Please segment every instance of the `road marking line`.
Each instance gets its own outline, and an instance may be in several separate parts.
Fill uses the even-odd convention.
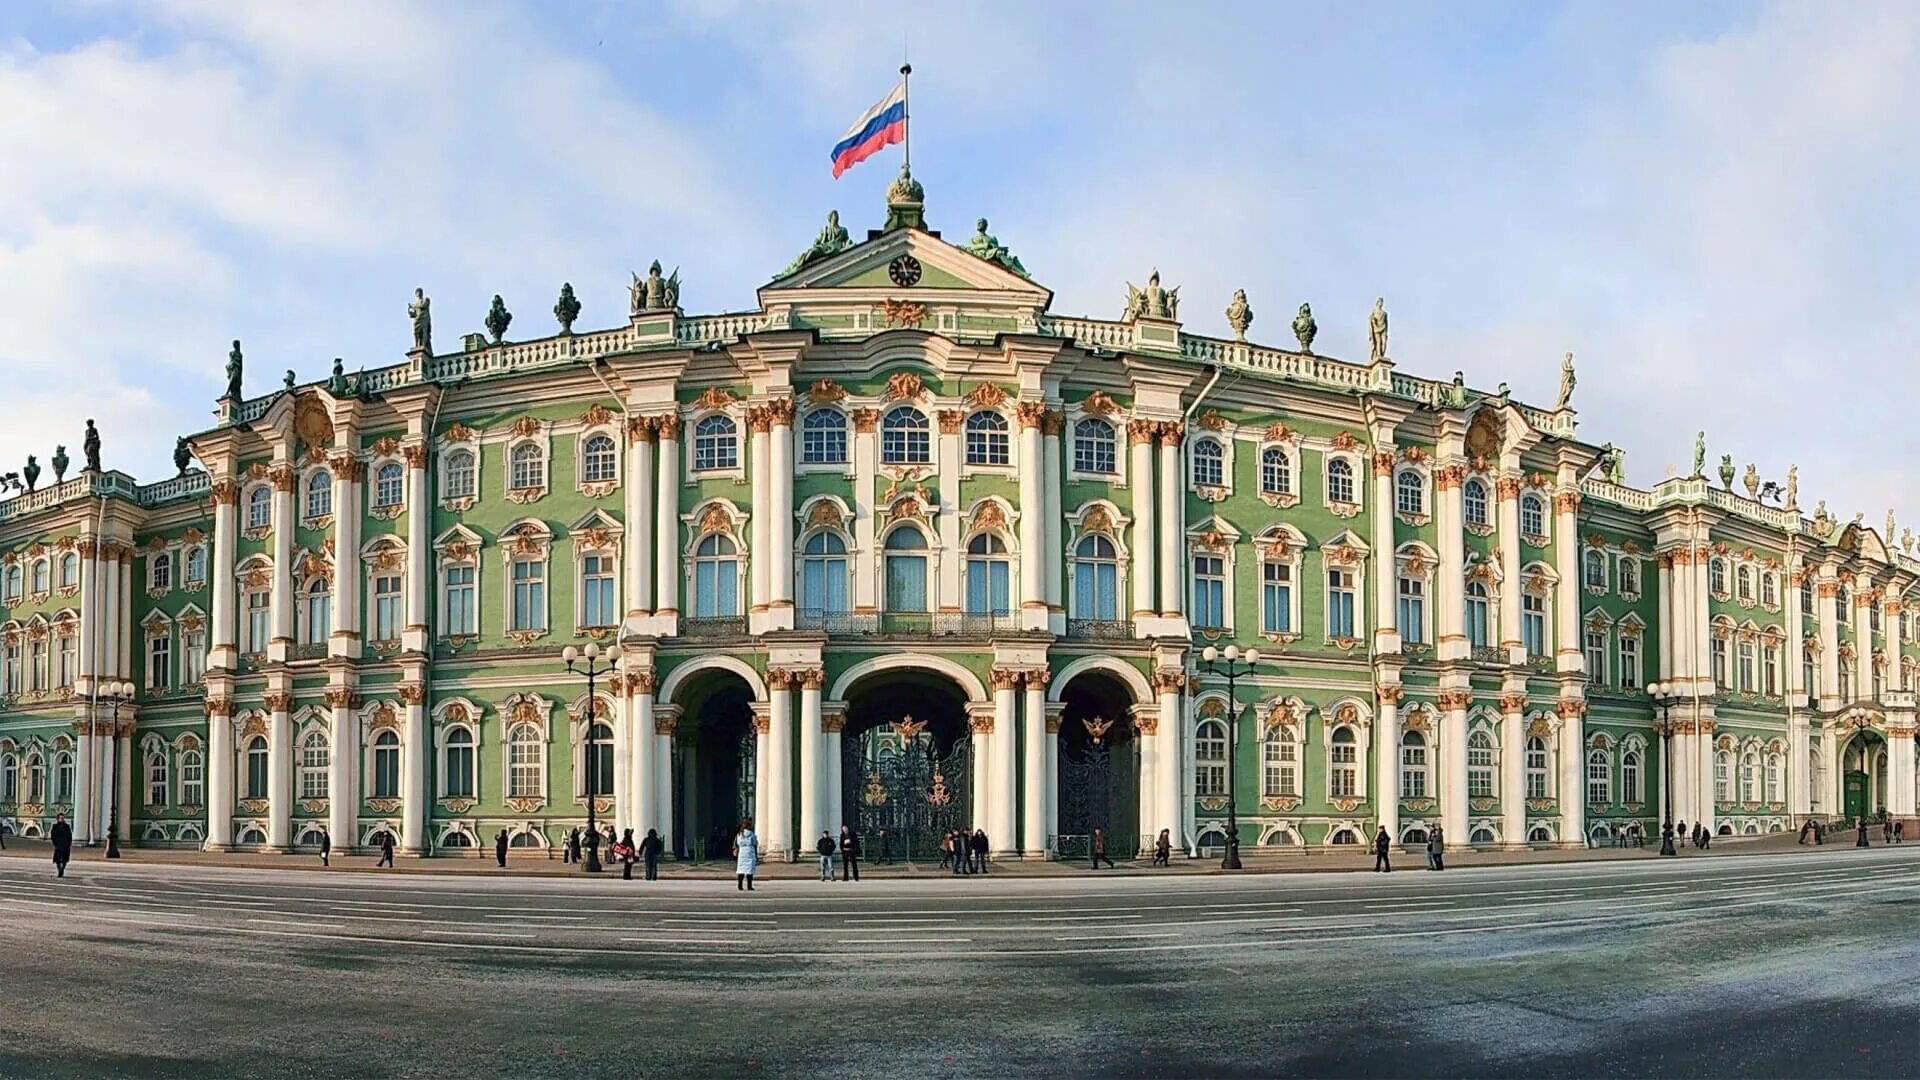
[[[971,943],[972,938],[903,938],[887,940],[886,944],[890,945],[913,944],[962,944]],[[838,944],[873,944],[869,939],[839,939]]]
[[[505,939],[513,939],[530,940],[536,938],[535,934],[510,933],[449,929],[439,929],[425,928],[420,932],[424,934],[453,935]]]
[[[581,923],[590,921],[584,916],[547,916],[543,921],[551,923]],[[512,915],[488,915],[484,918],[501,920],[516,919],[526,920],[528,916],[520,914]]]
[[[662,925],[684,925],[696,927],[736,926],[749,927],[769,927],[775,925],[775,921],[771,919],[710,919],[670,918],[660,920]]]
[[[316,922],[258,918],[246,920],[250,923],[270,925],[293,926],[314,930],[343,930],[347,928],[342,924],[314,923]]]
[[[1157,933],[1140,932],[1140,933],[1118,932],[1108,935],[1089,935],[1057,936],[1052,939],[1059,942],[1078,941],[1108,941],[1119,939],[1169,938],[1182,936],[1175,932]]]
[[[1059,916],[1036,917],[1035,922],[1073,922],[1106,921],[1121,919],[1141,919],[1145,916],[1138,914],[1109,914],[1105,915]]]
[[[949,924],[958,922],[957,918],[947,917],[930,917],[926,918],[887,918],[865,919],[846,918],[841,921],[848,926],[867,926],[878,927],[894,925],[902,925]]]
[[[735,939],[713,938],[675,938],[664,940],[653,938],[632,938],[624,937],[618,940],[624,943],[642,944],[659,947],[687,945],[707,945],[738,946],[746,944]]]

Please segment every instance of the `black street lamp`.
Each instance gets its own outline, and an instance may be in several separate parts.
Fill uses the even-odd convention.
[[[586,873],[599,873],[602,869],[598,851],[598,837],[595,810],[598,764],[596,752],[597,740],[595,732],[600,717],[594,684],[600,676],[616,673],[621,663],[621,653],[617,645],[609,648],[604,663],[596,663],[601,657],[599,645],[589,642],[582,651],[570,645],[562,651],[562,658],[569,672],[585,676],[587,681],[586,734],[583,758],[586,775],[587,831],[583,869]]]
[[[1672,770],[1672,727],[1669,715],[1670,706],[1679,698],[1675,687],[1669,683],[1654,682],[1646,688],[1661,716],[1658,729],[1663,741],[1663,758],[1664,818],[1662,826],[1660,856],[1678,856],[1675,846],[1672,805],[1674,782]]]
[[[101,693],[111,703],[113,720],[109,736],[109,757],[110,811],[105,859],[121,859],[117,835],[117,824],[120,783],[118,773],[121,764],[118,753],[120,708],[131,701],[135,694],[135,688],[129,681],[108,682]]]
[[[1259,656],[1258,649],[1250,648],[1242,652],[1237,645],[1229,645],[1223,651],[1208,645],[1202,654],[1205,670],[1210,674],[1224,677],[1227,682],[1227,695],[1229,700],[1228,797],[1227,843],[1221,867],[1227,870],[1242,870],[1237,833],[1237,775],[1238,767],[1237,746],[1239,707],[1235,693],[1237,678],[1253,675]],[[1222,659],[1226,662],[1223,666],[1218,661]]]

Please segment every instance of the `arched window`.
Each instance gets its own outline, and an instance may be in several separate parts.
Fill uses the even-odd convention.
[[[1590,752],[1587,762],[1587,803],[1592,806],[1605,806],[1611,804],[1611,770],[1609,756],[1605,750],[1596,748]]]
[[[1757,751],[1749,750],[1741,758],[1740,796],[1743,802],[1750,803],[1758,802],[1760,797],[1760,756]]]
[[[1300,795],[1298,751],[1292,728],[1283,725],[1272,728],[1264,737],[1262,748],[1262,797],[1269,798]]]
[[[1803,647],[1802,664],[1802,677],[1803,687],[1810,700],[1820,696],[1817,657],[1814,644],[1810,641]]]
[[[24,770],[26,779],[26,797],[24,801],[32,803],[44,803],[46,799],[46,773],[44,761],[39,752],[30,752],[26,757]]]
[[[1358,792],[1357,783],[1357,745],[1352,728],[1342,726],[1333,732],[1329,741],[1329,768],[1328,775],[1329,797],[1356,797]]]
[[[885,610],[889,612],[925,612],[929,610],[927,583],[928,562],[926,537],[916,527],[905,526],[896,528],[885,537]]]
[[[1468,760],[1467,784],[1469,798],[1495,798],[1497,790],[1496,754],[1494,740],[1486,730],[1476,730],[1469,735],[1467,752]]]
[[[197,807],[204,804],[204,759],[199,751],[189,750],[180,755],[180,802],[183,807]]]
[[[1544,799],[1549,797],[1549,753],[1547,741],[1543,736],[1530,736],[1525,743],[1524,773],[1527,799]]]
[[[157,590],[166,590],[171,588],[171,583],[173,563],[172,558],[169,554],[163,552],[154,554],[150,561],[150,572],[151,586]]]
[[[1485,527],[1488,523],[1488,500],[1486,486],[1479,479],[1468,479],[1463,486],[1463,502],[1465,522],[1467,525]]]
[[[544,794],[543,762],[544,756],[544,745],[538,728],[531,724],[522,723],[514,727],[508,736],[508,796],[514,798],[541,798]]]
[[[1409,730],[1402,734],[1400,748],[1400,770],[1401,784],[1400,797],[1408,799],[1425,798],[1429,790],[1428,775],[1428,751],[1426,738],[1419,730]]]
[[[1491,623],[1489,590],[1483,581],[1474,580],[1468,582],[1465,588],[1465,629],[1471,648],[1488,648]]]
[[[1344,458],[1330,458],[1326,464],[1326,498],[1329,503],[1338,504],[1352,504],[1356,502],[1352,464]]]
[[[545,846],[539,834],[531,831],[513,833],[509,840],[509,847],[519,849],[537,849]]]
[[[1584,557],[1585,585],[1593,589],[1605,589],[1607,582],[1606,554],[1599,550],[1589,548]]]
[[[1103,419],[1088,417],[1079,420],[1074,427],[1074,470],[1085,473],[1110,474],[1117,472],[1116,437],[1114,426]]]
[[[614,440],[606,434],[597,434],[587,438],[582,448],[582,480],[586,483],[609,483],[617,480],[617,452]]]
[[[1424,492],[1424,483],[1419,473],[1412,470],[1403,470],[1396,475],[1395,486],[1396,511],[1401,514],[1412,515],[1425,515]]]
[[[1528,494],[1520,499],[1520,525],[1523,536],[1539,539],[1546,537],[1544,501],[1538,495]]]
[[[301,799],[327,799],[329,791],[330,747],[327,734],[316,730],[308,733],[302,740],[299,768],[299,790]]]
[[[965,422],[966,464],[971,465],[1006,465],[1010,463],[1010,443],[1009,426],[1004,416],[995,411],[981,410],[968,415]]]
[[[815,408],[804,415],[802,422],[802,462],[806,464],[844,464],[847,460],[847,435],[845,414],[834,408]]]
[[[1224,449],[1216,439],[1204,438],[1192,443],[1191,481],[1195,486],[1224,487]]]
[[[1732,783],[1731,774],[1733,766],[1732,753],[1726,750],[1720,750],[1715,752],[1714,763],[1714,795],[1717,802],[1726,803],[1732,801]]]
[[[847,612],[848,566],[845,541],[837,534],[823,531],[808,536],[803,545],[801,573],[801,608],[810,617]]]
[[[927,416],[912,406],[900,405],[888,411],[881,421],[882,447],[882,462],[889,464],[919,464],[930,462],[930,431]]]
[[[616,601],[614,558],[608,554],[591,553],[581,557],[581,584],[582,590],[581,623],[582,627],[613,627],[621,621]]]
[[[324,517],[332,514],[332,482],[330,473],[325,470],[318,470],[309,476],[306,487],[306,499],[305,516],[310,519]]]
[[[1104,535],[1090,534],[1080,539],[1075,549],[1073,617],[1077,619],[1100,620],[1118,620],[1117,569],[1117,551],[1111,540]]]
[[[249,739],[245,747],[246,766],[246,797],[254,799],[264,799],[269,797],[269,755],[267,738],[256,735]]]
[[[1221,555],[1209,553],[1198,553],[1193,557],[1192,578],[1193,595],[1190,616],[1192,625],[1197,628],[1218,629],[1226,627],[1225,598],[1227,594],[1227,580],[1226,563]]]
[[[57,578],[58,586],[63,589],[78,587],[79,581],[79,563],[77,554],[69,552],[60,556]]]
[[[399,462],[389,462],[379,467],[376,474],[374,506],[382,508],[399,507],[404,501],[404,468]],[[520,474],[520,463],[523,450],[532,450],[531,456],[538,471],[532,483],[521,485],[516,483],[516,487],[544,487],[544,470],[540,467],[539,450],[534,444],[528,443],[516,448],[514,454],[516,479]]]
[[[1624,557],[1619,560],[1618,567],[1620,591],[1625,594],[1637,595],[1640,591],[1639,560],[1628,557]]]
[[[144,764],[147,786],[146,805],[150,807],[164,807],[168,805],[169,782],[167,757],[164,751],[157,749],[146,755]],[[11,803],[12,799],[0,799]]]
[[[577,793],[584,796],[590,792],[597,796],[610,795],[613,790],[613,733],[610,725],[596,720],[590,727],[587,742],[583,750],[585,765],[579,783],[581,790]],[[596,705],[596,715],[601,709]],[[591,787],[586,785],[591,780]]]
[[[247,529],[267,529],[271,522],[271,493],[268,487],[262,485],[254,488],[248,493],[247,518]]]
[[[1010,583],[1011,566],[1005,543],[995,534],[983,533],[975,536],[968,543],[966,565],[966,609],[969,614],[1005,616],[1011,612]]]
[[[474,839],[465,832],[456,830],[446,834],[439,842],[440,847],[449,849],[460,848],[470,848],[474,846]]]
[[[1722,558],[1713,558],[1709,564],[1710,591],[1717,595],[1724,595],[1728,590],[1727,571],[1727,561]]]
[[[1522,596],[1522,643],[1528,657],[1545,657],[1548,653],[1545,628],[1547,623],[1546,613],[1547,599],[1544,593],[1525,591]]]
[[[715,414],[704,417],[695,425],[693,464],[694,470],[736,469],[739,461],[737,427],[732,419],[725,415]]]
[[[446,797],[475,798],[475,745],[472,731],[464,727],[455,727],[448,730],[444,742],[444,763],[442,771],[442,795]]]
[[[197,585],[206,581],[206,549],[202,546],[192,546],[185,549],[185,581],[190,585]]]
[[[1815,594],[1815,584],[1811,573],[1804,573],[1799,588],[1801,610],[1803,615],[1812,616],[1815,610],[1814,600]]]
[[[1201,797],[1225,796],[1227,789],[1227,769],[1228,739],[1226,726],[1218,720],[1208,719],[1199,724],[1195,736],[1196,794]]]
[[[398,737],[391,729],[380,731],[373,741],[373,774],[370,797],[379,798],[398,798],[400,794],[400,743]]]
[[[54,756],[54,786],[53,801],[58,804],[71,805],[74,800],[74,786],[75,771],[73,754],[66,750],[58,750]]]
[[[733,540],[726,535],[715,533],[703,538],[696,547],[694,561],[694,618],[736,617],[739,613],[738,582],[738,552]]]
[[[1293,494],[1293,473],[1291,460],[1284,450],[1277,446],[1268,446],[1261,453],[1260,489],[1263,494],[1281,496]]]
[[[473,497],[476,493],[476,457],[471,450],[460,449],[448,453],[444,460],[444,488],[446,497],[452,499]]]
[[[1838,622],[1851,625],[1852,615],[1851,592],[1847,585],[1841,583],[1836,586],[1835,600]]]
[[[23,570],[18,564],[7,567],[5,596],[8,602],[16,602],[21,598],[23,590]]]
[[[1621,798],[1624,803],[1639,804],[1644,801],[1642,783],[1642,764],[1640,751],[1631,748],[1622,753],[1622,764]]]
[[[0,804],[11,806],[19,802],[19,759],[13,754],[0,755]]]
[[[322,645],[327,644],[331,631],[330,603],[331,599],[328,581],[317,577],[308,585],[306,598],[306,618],[303,624],[303,644]]]
[[[1783,802],[1782,775],[1782,756],[1778,753],[1769,753],[1765,759],[1765,799],[1771,803]]]

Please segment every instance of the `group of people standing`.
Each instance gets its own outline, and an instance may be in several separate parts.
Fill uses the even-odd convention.
[[[976,828],[971,834],[965,828],[955,828],[947,832],[942,839],[942,854],[941,869],[950,868],[954,874],[987,874],[987,854],[991,851],[989,839],[983,829]]]
[[[604,833],[608,861],[621,865],[623,880],[632,880],[634,863],[643,864],[645,880],[657,880],[659,860],[664,850],[664,841],[656,829],[648,829],[645,837],[636,842],[633,829],[627,828],[617,839],[610,825]],[[598,850],[601,834],[575,827],[568,835],[563,845],[563,862],[575,864],[583,862],[583,849]],[[497,865],[506,869],[510,835],[502,829],[495,837],[495,854]]]
[[[1424,846],[1428,871],[1444,871],[1444,832],[1440,825],[1436,824],[1428,831]],[[1384,827],[1379,827],[1372,844],[1375,857],[1374,872],[1391,872],[1390,855],[1393,841]]]
[[[820,881],[826,882],[835,880],[834,862],[837,855],[840,861],[840,881],[860,881],[859,864],[861,856],[861,841],[850,826],[843,825],[837,842],[829,830],[823,830],[815,848],[820,860]]]

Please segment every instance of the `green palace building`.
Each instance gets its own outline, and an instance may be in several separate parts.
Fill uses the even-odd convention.
[[[552,336],[509,342],[504,306],[456,351],[434,351],[428,298],[415,294],[412,349],[400,364],[244,399],[237,342],[216,427],[183,437],[179,476],[148,485],[97,465],[0,504],[0,820],[30,836],[67,812],[80,838],[228,850],[368,847],[388,832],[403,854],[473,854],[505,829],[516,848],[550,848],[587,819],[665,834],[672,851],[714,850],[750,817],[774,854],[808,849],[822,829],[860,828],[870,853],[930,852],[945,827],[977,824],[1007,858],[1083,853],[1096,826],[1121,849],[1171,831],[1177,849],[1218,846],[1232,806],[1247,852],[1363,845],[1378,827],[1411,844],[1440,824],[1449,847],[1580,846],[1631,822],[1656,835],[1667,797],[1675,819],[1738,835],[1794,828],[1810,817],[1915,812],[1916,579],[1910,538],[1799,512],[1796,485],[1737,484],[1731,461],[1641,490],[1620,483],[1618,454],[1576,434],[1570,358],[1553,408],[1402,372],[1388,355],[1385,311],[1374,309],[1364,363],[1314,354],[1312,315],[1303,307],[1286,348],[1246,340],[1253,312],[1235,297],[1232,341],[1184,332],[1177,291],[1150,277],[1113,320],[1066,316],[985,225],[958,244],[925,227],[923,189],[904,171],[889,191],[885,226],[855,244],[836,220],[742,312],[686,315],[677,278],[635,277],[628,322],[580,332],[569,287]],[[621,662],[589,687],[560,654],[592,643]],[[1253,671],[1229,685],[1202,653],[1258,649]]]

